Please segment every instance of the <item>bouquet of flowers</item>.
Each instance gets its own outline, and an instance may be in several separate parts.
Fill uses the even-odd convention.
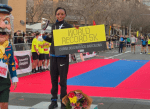
[[[89,109],[92,103],[92,98],[91,98],[85,94],[80,90],[74,90],[76,91],[72,91],[67,94],[62,100],[62,102],[66,105],[66,109]]]

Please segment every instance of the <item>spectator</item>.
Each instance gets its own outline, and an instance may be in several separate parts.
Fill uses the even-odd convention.
[[[18,36],[19,32],[17,30],[14,34],[14,44],[17,44],[18,42],[18,40],[16,36]]]
[[[127,40],[127,47],[130,47],[130,39],[128,35]]]
[[[140,37],[141,41],[141,53],[139,54],[143,54],[143,50],[142,41],[144,38],[142,35],[142,33]]]
[[[144,55],[144,49],[145,51],[145,55],[147,52],[146,48],[147,42],[147,37],[145,35],[144,39],[140,40],[142,41],[143,53]]]
[[[108,43],[108,49],[112,50],[111,49],[111,37],[109,35],[107,39]]]
[[[148,37],[148,54],[150,54],[150,37]]]
[[[124,40],[122,35],[121,34],[119,41],[119,54],[121,52],[122,53],[123,46],[123,42]]]
[[[123,52],[127,51],[126,50],[127,38],[125,35],[123,38],[124,42],[123,43]]]

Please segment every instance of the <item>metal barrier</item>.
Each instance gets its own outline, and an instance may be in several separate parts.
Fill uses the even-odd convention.
[[[119,46],[119,41],[113,41],[115,49],[116,48],[120,47]]]
[[[118,48],[119,46],[119,41],[110,41],[110,44],[109,41],[106,41],[107,50],[108,49]]]
[[[14,36],[13,41],[13,49],[14,51],[18,51],[31,50],[32,42],[32,41],[34,37],[35,36],[25,36],[27,37],[19,36]]]
[[[12,46],[14,51],[18,51],[31,50],[31,47],[32,43],[20,43],[18,44],[13,44],[13,46]]]

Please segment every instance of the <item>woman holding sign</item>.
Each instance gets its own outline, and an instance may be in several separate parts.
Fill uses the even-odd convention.
[[[69,65],[69,57],[68,53],[67,55],[55,55],[54,44],[53,34],[53,30],[57,29],[72,28],[72,25],[71,25],[64,21],[64,20],[66,16],[66,10],[64,8],[58,7],[55,12],[56,19],[57,19],[55,24],[53,25],[52,26],[52,37],[43,36],[43,39],[46,41],[51,43],[50,52],[50,70],[52,86],[51,92],[52,96],[51,101],[52,101],[50,105],[49,104],[49,109],[55,109],[53,108],[58,107],[57,103],[58,95],[57,97],[58,91],[58,78],[60,75],[60,83],[59,83],[61,87],[61,92],[60,97],[61,101],[62,99],[66,94],[67,96],[67,77]],[[65,109],[65,105],[61,102],[61,109]]]

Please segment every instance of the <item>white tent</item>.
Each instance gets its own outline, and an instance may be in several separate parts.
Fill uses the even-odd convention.
[[[28,29],[32,29],[35,33],[35,31],[39,31],[40,33],[41,29],[41,23],[35,23],[37,24],[30,25],[26,25],[27,30]],[[51,28],[52,27],[48,26],[45,31],[47,32],[51,32]]]

